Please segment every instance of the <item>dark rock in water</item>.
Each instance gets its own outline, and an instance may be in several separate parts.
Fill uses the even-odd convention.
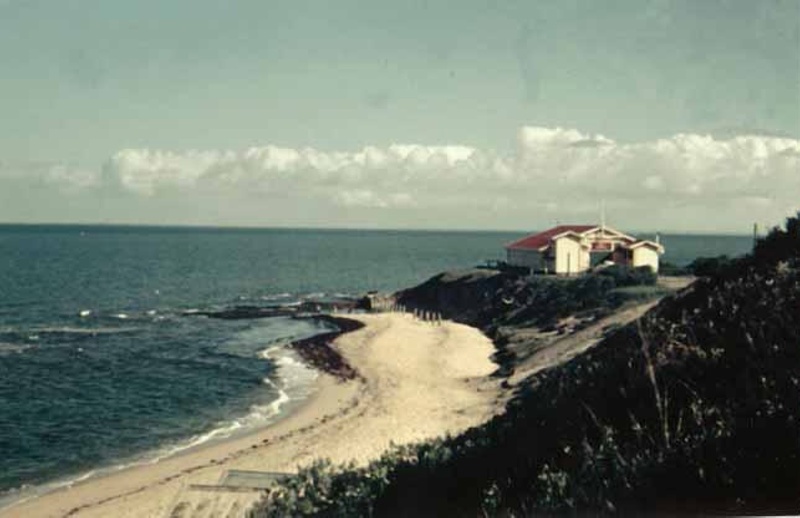
[[[362,328],[362,323],[354,320],[326,315],[319,315],[314,319],[334,325],[339,329],[293,342],[290,347],[298,353],[304,361],[318,369],[330,374],[339,379],[346,380],[358,378],[358,374],[332,345],[333,340],[342,334]]]
[[[336,329],[293,342],[290,346],[306,363],[335,377],[342,380],[354,379],[359,375],[332,346],[333,340],[342,334],[360,329],[364,325],[357,321],[325,314],[323,312],[338,311],[355,309],[358,305],[358,301],[348,299],[331,301],[306,301],[298,305],[270,306],[264,307],[243,305],[217,311],[190,311],[183,315],[198,315],[221,319],[249,319],[287,316],[294,318],[306,318],[329,324]]]
[[[360,329],[365,326],[361,322],[347,318],[328,315],[319,315],[316,320],[330,324],[337,327],[339,334],[348,333]]]
[[[362,328],[363,324],[357,321],[345,318],[333,316],[325,312],[357,310],[363,302],[359,300],[347,299],[337,299],[335,300],[309,300],[296,305],[262,306],[243,305],[216,311],[189,311],[184,313],[185,316],[204,316],[212,318],[235,320],[277,317],[289,317],[301,319],[311,319],[331,325],[335,329],[293,342],[290,346],[308,364],[341,380],[355,379],[359,375],[332,346],[333,340],[342,334]]]
[[[196,311],[184,312],[185,316],[194,316],[198,315],[213,318],[234,320],[235,319],[254,319],[258,318],[308,316],[321,313],[336,311],[348,311],[357,308],[359,302],[351,299],[337,299],[324,301],[310,300],[297,304],[291,305],[263,306],[241,305],[214,311]]]
[[[195,315],[206,316],[210,318],[229,319],[243,319],[264,318],[280,316],[285,316],[293,313],[290,308],[272,307],[244,306],[234,306],[236,307],[215,311],[193,311],[189,313],[184,313],[184,315]]]

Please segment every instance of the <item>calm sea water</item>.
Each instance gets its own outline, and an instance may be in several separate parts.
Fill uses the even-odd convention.
[[[322,331],[316,323],[283,318],[243,321],[224,321],[183,314],[190,309],[216,309],[241,304],[267,305],[327,294],[357,294],[369,290],[394,290],[415,284],[443,270],[464,267],[503,257],[502,244],[520,237],[520,233],[170,228],[80,226],[0,226],[0,492],[11,496],[19,488],[75,478],[105,467],[155,459],[200,443],[267,424],[292,402],[302,400],[315,374],[277,345]],[[749,237],[664,235],[662,241],[668,249],[665,260],[682,265],[699,255],[738,254],[750,250]]]

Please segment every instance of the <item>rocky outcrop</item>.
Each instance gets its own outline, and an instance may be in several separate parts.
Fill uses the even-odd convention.
[[[211,318],[230,320],[281,317],[296,317],[305,318],[311,315],[337,311],[346,311],[363,308],[363,302],[350,299],[338,299],[334,300],[306,300],[296,304],[260,306],[254,305],[239,305],[219,310],[192,310],[184,312],[184,316],[205,316]]]
[[[306,363],[341,380],[356,379],[358,375],[354,368],[350,366],[338,351],[333,348],[332,343],[336,338],[342,334],[354,331],[365,326],[360,322],[355,320],[327,315],[318,315],[315,319],[329,324],[336,327],[335,330],[315,335],[311,337],[293,342],[290,346]]]

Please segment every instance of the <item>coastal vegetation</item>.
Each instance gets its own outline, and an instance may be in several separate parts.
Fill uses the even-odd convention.
[[[250,516],[525,516],[533,513],[574,512],[638,512],[791,513],[800,508],[800,414],[800,325],[800,213],[758,242],[750,255],[716,264],[687,289],[665,298],[641,319],[612,331],[595,347],[565,364],[534,375],[521,386],[503,414],[460,435],[394,449],[365,467],[337,466],[321,461],[299,472],[270,493],[250,512]],[[506,276],[468,280],[457,291],[474,297],[466,302],[448,294],[445,300],[423,285],[416,290],[417,298],[452,314],[471,303],[464,317],[483,328],[529,321],[544,325],[569,312],[614,306],[620,282],[613,274],[560,283],[556,280],[532,285]]]
[[[491,331],[491,327],[528,324],[544,327],[555,325],[559,319],[578,313],[604,314],[618,307],[633,296],[629,288],[638,288],[655,294],[658,290],[646,288],[655,286],[657,278],[648,267],[634,268],[615,265],[596,272],[575,277],[537,276],[532,277],[514,272],[490,272],[479,270],[457,273],[450,272],[437,275],[419,286],[402,291],[397,294],[398,302],[409,308],[440,311],[446,318]]]

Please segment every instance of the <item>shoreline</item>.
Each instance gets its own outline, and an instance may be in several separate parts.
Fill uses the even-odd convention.
[[[339,404],[350,395],[346,387],[340,387],[336,378],[322,372],[314,384],[315,388],[313,393],[280,419],[239,436],[233,436],[187,449],[157,460],[130,464],[117,469],[105,467],[97,473],[78,475],[75,480],[42,493],[14,502],[0,509],[0,517],[10,516],[68,516],[81,515],[84,511],[170,484],[180,478],[234,461],[246,454],[268,446],[272,443],[305,431],[320,421],[326,420],[347,411],[346,404]],[[109,495],[99,498],[94,498],[86,488],[99,488],[98,493]],[[38,514],[40,506],[44,508],[44,514]],[[217,483],[216,478],[211,478],[208,483]]]
[[[417,321],[407,315],[355,315],[329,317],[343,329],[309,337],[290,348],[322,372],[315,382],[316,390],[292,412],[272,424],[241,437],[229,439],[188,452],[183,452],[151,464],[135,466],[48,493],[0,510],[0,516],[165,516],[182,499],[182,504],[210,498],[189,487],[196,484],[218,484],[221,475],[229,469],[292,472],[318,458],[327,457],[338,462],[353,460],[361,462],[377,457],[392,444],[403,444],[461,430],[480,423],[500,411],[498,383],[485,381],[496,366],[489,358],[495,350],[493,343],[476,329],[452,323],[437,327]],[[258,498],[258,492],[239,492],[234,495],[220,494],[211,499],[244,509]],[[424,385],[415,387],[406,374],[430,366],[434,367]],[[461,346],[474,345],[474,369],[459,364],[464,360]],[[399,363],[395,350],[398,344],[408,345],[406,364]],[[475,377],[493,386],[475,389]],[[315,351],[315,360],[307,360],[309,351]],[[453,376],[442,376],[442,368]]]
[[[306,387],[311,390],[309,394],[298,399],[289,397],[284,389],[279,389],[278,397],[264,406],[278,405],[274,415],[269,416],[261,423],[251,426],[247,426],[242,430],[229,430],[237,422],[250,418],[254,412],[233,417],[226,421],[224,426],[197,433],[178,442],[164,444],[154,449],[146,450],[118,460],[114,464],[101,465],[69,475],[64,476],[36,485],[25,485],[7,491],[4,495],[0,495],[0,517],[7,510],[31,500],[70,489],[84,483],[88,483],[132,469],[154,465],[167,460],[195,453],[204,449],[258,434],[289,418],[310,401],[319,389],[318,379],[325,371],[306,363],[298,353],[289,346],[281,346],[295,362],[301,363],[305,369],[312,370],[317,376]],[[265,349],[262,353],[269,352],[272,347]]]
[[[364,327],[363,323],[349,318],[327,315],[319,315],[311,317],[303,317],[335,325],[338,329],[319,333],[310,337],[294,341],[282,347],[300,359],[307,368],[315,370],[319,376],[311,384],[311,393],[303,399],[285,402],[288,407],[284,414],[277,413],[272,420],[248,430],[194,444],[197,438],[217,432],[216,428],[188,438],[183,442],[143,452],[110,465],[97,467],[27,488],[9,491],[6,497],[8,501],[0,506],[0,517],[11,511],[37,499],[54,495],[131,470],[152,466],[228,443],[232,443],[261,435],[284,421],[290,420],[307,405],[313,406],[315,396],[323,389],[330,389],[328,381],[319,381],[325,374],[340,382],[357,378],[357,373],[332,346],[333,341],[340,336]],[[246,418],[249,414],[233,419]],[[174,451],[162,452],[165,448]]]

